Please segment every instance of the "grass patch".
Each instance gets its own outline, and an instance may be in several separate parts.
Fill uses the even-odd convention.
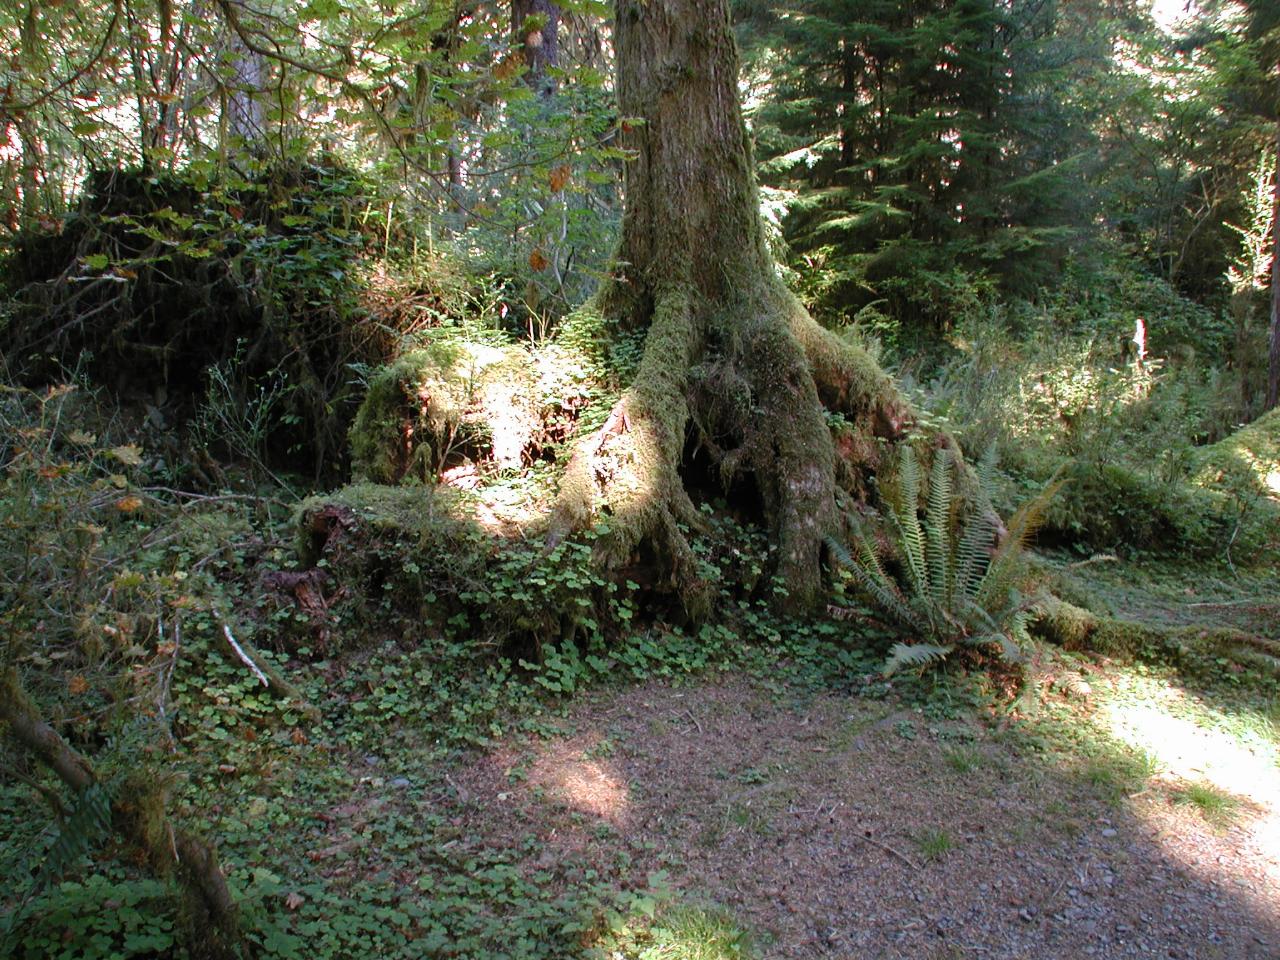
[[[659,915],[656,923],[648,932],[650,942],[624,955],[635,960],[748,960],[759,956],[751,936],[739,925],[728,911],[716,906],[681,905],[672,908]]]
[[[1232,795],[1210,784],[1204,783],[1192,783],[1173,791],[1174,800],[1178,805],[1196,807],[1207,822],[1218,827],[1224,827],[1233,822],[1238,815],[1240,807],[1240,801]]]
[[[960,746],[944,750],[943,755],[947,766],[957,773],[964,774],[972,772],[984,766],[985,758],[979,749],[969,746]]]
[[[936,861],[941,859],[956,848],[956,843],[946,831],[941,829],[930,829],[919,832],[913,839],[916,846],[922,857],[928,860]]]
[[[1130,749],[1120,744],[1110,743],[1085,762],[1080,770],[1083,780],[1095,788],[1108,802],[1117,803],[1125,797],[1142,789],[1150,778],[1159,771],[1159,764],[1155,757],[1146,751]]]

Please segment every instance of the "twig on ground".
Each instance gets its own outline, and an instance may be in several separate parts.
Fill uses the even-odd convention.
[[[264,687],[270,687],[270,682],[267,676],[242,648],[233,635],[229,625],[225,621],[222,625],[224,635],[232,649],[237,655],[254,673]]]
[[[914,870],[918,871],[922,868],[905,854],[899,850],[887,844],[876,839],[865,832],[861,833],[855,833],[855,836],[895,856],[901,860]]]

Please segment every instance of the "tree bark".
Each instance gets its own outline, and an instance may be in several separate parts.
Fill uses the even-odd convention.
[[[874,467],[878,448],[873,438],[897,439],[910,415],[908,406],[868,354],[818,326],[778,277],[760,222],[752,156],[738,101],[738,60],[730,26],[728,0],[617,0],[615,14],[619,105],[624,121],[623,144],[635,154],[626,171],[624,223],[612,278],[589,307],[606,323],[647,331],[644,353],[634,381],[601,430],[580,444],[566,472],[551,528],[553,541],[597,517],[608,516],[608,534],[596,542],[598,556],[608,567],[628,565],[644,552],[667,570],[670,584],[694,616],[707,610],[687,536],[700,522],[678,470],[689,438],[711,457],[726,485],[736,479],[750,481],[775,544],[776,568],[791,608],[811,607],[820,596],[823,538],[839,530],[837,453],[826,414],[839,414],[853,423],[859,468]]]
[[[1264,412],[1275,408],[1280,401],[1280,119],[1276,126],[1276,145],[1277,159],[1275,179],[1272,225],[1273,239],[1273,254],[1271,272],[1271,305],[1269,331],[1269,347],[1268,380]]]
[[[549,96],[556,90],[556,79],[548,73],[549,68],[555,68],[558,64],[558,38],[560,11],[554,0],[512,0],[512,28],[517,42],[520,46],[526,69],[524,80],[541,98]],[[526,29],[526,22],[531,15],[540,18],[540,24]]]

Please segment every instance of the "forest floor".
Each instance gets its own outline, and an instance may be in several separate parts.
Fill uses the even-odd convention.
[[[1280,776],[1274,727],[1252,726],[1161,679],[1105,666],[1089,673],[1089,703],[1012,726],[851,695],[807,695],[757,682],[714,680],[684,687],[654,684],[597,698],[573,711],[565,734],[547,741],[508,743],[451,775],[464,832],[507,848],[528,829],[541,836],[540,859],[607,859],[619,845],[635,852],[637,869],[665,868],[685,899],[717,902],[750,931],[765,957],[1097,957],[1272,958],[1280,951]]]
[[[749,650],[721,667],[580,688],[574,695],[549,699],[464,675],[453,650],[422,644],[365,648],[327,661],[286,665],[319,715],[265,703],[241,665],[209,652],[187,694],[205,705],[186,721],[179,797],[188,815],[215,836],[263,957],[428,956],[634,960],[728,960],[732,958],[1185,958],[1189,960],[1270,960],[1280,955],[1280,707],[1274,678],[1227,659],[1207,687],[1160,665],[1046,651],[1029,689],[1012,705],[956,672],[883,680],[872,652],[856,671],[831,670],[834,644],[809,661],[789,648]],[[1118,613],[1183,625],[1228,623],[1270,638],[1280,629],[1280,599],[1271,570],[1237,575],[1117,564],[1082,567],[1089,589]],[[114,923],[99,902],[127,902],[139,888],[127,868],[112,868],[98,887],[62,884],[36,907],[50,933]],[[0,792],[0,826],[12,831],[7,857],[40,820],[37,797],[15,785]],[[449,726],[476,732],[472,746],[437,738]]]
[[[702,920],[744,932],[730,950],[640,952],[643,957],[1042,958],[1100,957],[1273,958],[1280,955],[1280,717],[1275,700],[1224,687],[1197,692],[1168,671],[1093,657],[1075,661],[1072,698],[1050,692],[1053,677],[1011,711],[965,699],[951,684],[900,691],[871,675],[840,691],[731,672],[599,690],[577,697],[550,727],[420,771],[414,781],[434,785],[416,802],[408,789],[397,804],[403,812],[428,805],[465,849],[490,851],[524,875],[566,889],[591,877],[636,890],[660,876],[666,911],[701,911]],[[1240,582],[1204,580],[1165,591],[1129,570],[1093,573],[1093,587],[1132,610],[1138,593],[1151,598],[1141,615],[1179,622],[1233,622],[1273,631],[1280,618],[1277,598],[1242,600]],[[364,792],[333,817],[332,845],[351,842],[387,811],[382,780],[355,768]]]

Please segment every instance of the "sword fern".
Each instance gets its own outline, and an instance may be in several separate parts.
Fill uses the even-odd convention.
[[[923,499],[921,493],[921,472],[915,452],[908,445],[899,456],[895,483],[887,486],[881,520],[890,537],[894,564],[887,564],[868,523],[851,513],[850,546],[830,537],[827,542],[832,559],[846,571],[868,601],[886,617],[912,635],[911,642],[895,644],[885,665],[886,675],[907,667],[922,668],[945,658],[960,646],[991,649],[1010,661],[1021,661],[1023,644],[1027,643],[1026,622],[1036,602],[1018,590],[1022,576],[1021,554],[1043,520],[1048,504],[1063,483],[1056,479],[1016,511],[1006,527],[990,502],[995,463],[994,452],[988,450],[966,486],[963,460],[946,448],[935,451]],[[956,494],[961,485],[972,489],[963,501]]]

